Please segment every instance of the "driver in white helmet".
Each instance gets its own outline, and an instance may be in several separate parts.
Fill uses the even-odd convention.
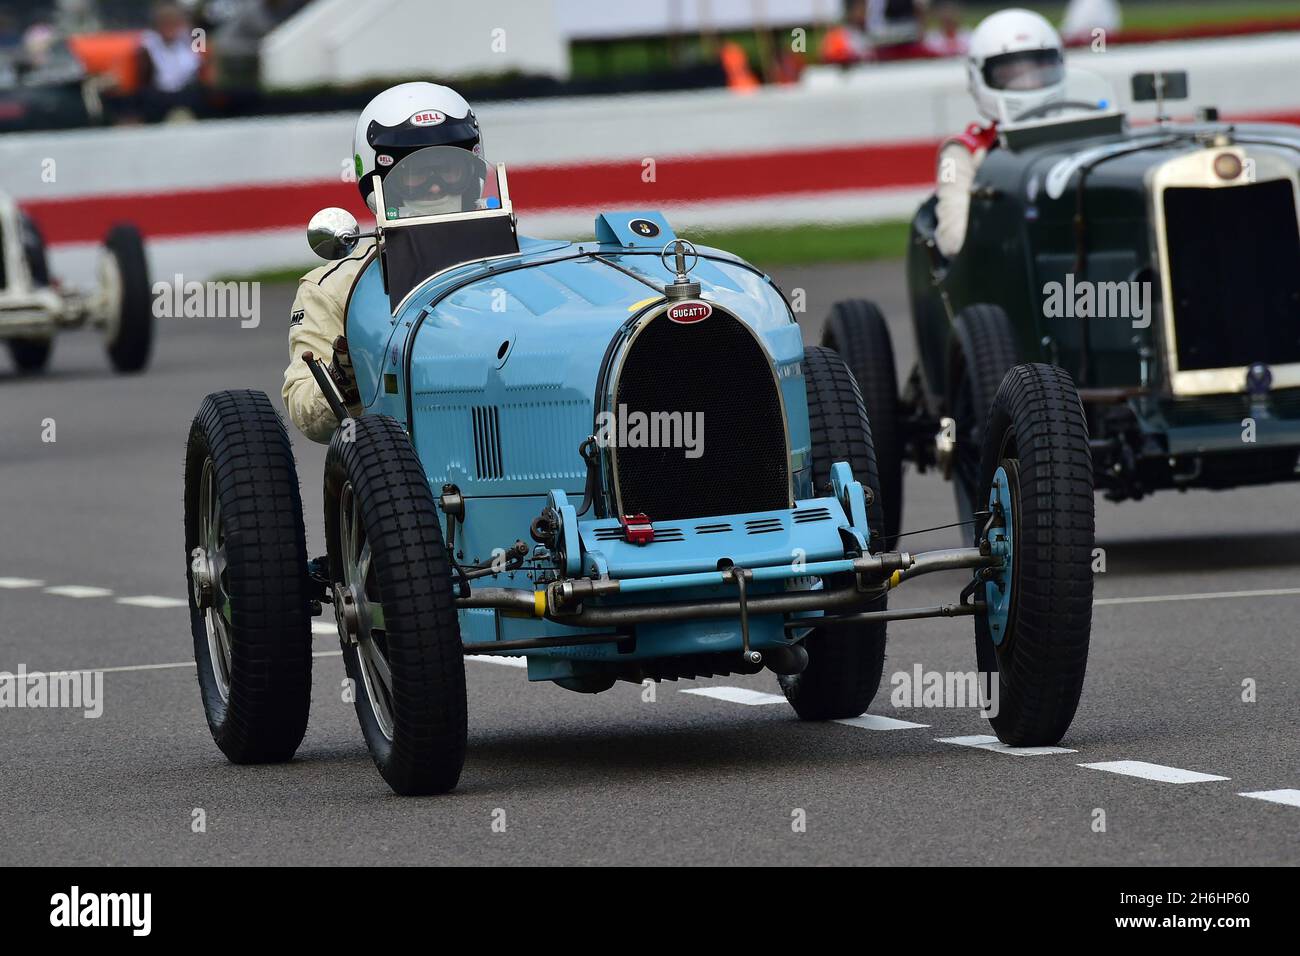
[[[986,17],[972,33],[967,58],[968,87],[978,109],[988,124],[973,123],[961,134],[945,142],[939,151],[937,176],[936,243],[940,252],[947,258],[959,252],[965,241],[971,190],[978,167],[997,142],[998,124],[1013,121],[1027,112],[1064,99],[1065,86],[1062,41],[1053,26],[1039,14],[1023,9],[1006,9]]]
[[[372,240],[359,244],[350,257],[314,269],[301,278],[291,312],[289,334],[290,362],[285,372],[282,394],[290,419],[307,437],[325,444],[338,424],[327,400],[302,358],[304,351],[329,361],[328,369],[351,415],[360,415],[362,410],[345,337],[345,308],[351,288],[373,248]],[[452,89],[426,82],[411,82],[392,87],[375,97],[360,114],[354,133],[354,164],[362,197],[374,212],[373,174],[382,177],[408,154],[430,146],[457,146],[482,157],[482,146],[478,123],[467,101]],[[401,174],[409,180],[394,185],[393,194],[405,196],[403,215],[426,215],[462,211],[466,192],[457,188],[458,178],[472,174],[472,162],[459,170],[441,160],[446,169],[427,164]],[[474,180],[471,193],[476,196],[478,182]]]

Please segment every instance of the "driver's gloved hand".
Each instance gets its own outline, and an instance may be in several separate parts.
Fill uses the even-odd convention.
[[[355,377],[346,339],[341,335],[333,341],[333,357],[328,369],[330,375],[338,389],[345,404],[351,406],[359,403],[359,392]]]

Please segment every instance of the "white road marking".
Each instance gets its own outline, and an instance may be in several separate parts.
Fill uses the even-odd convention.
[[[0,577],[0,588],[7,589],[16,589],[43,586],[45,582],[41,580],[32,579],[17,577]]]
[[[682,693],[708,697],[735,703],[751,706],[786,703],[786,698],[782,695],[776,695],[739,687],[727,686],[715,687],[693,688],[682,689]]]
[[[188,601],[175,598],[155,595],[140,595],[142,596],[121,597],[115,599],[115,603],[132,606],[157,609],[183,607],[188,605]]]
[[[1032,747],[1012,747],[999,740],[996,736],[986,735],[971,735],[946,738],[935,738],[938,742],[1020,756],[1031,756],[1070,753],[1077,753],[1073,749],[1050,746]]]
[[[863,729],[881,731],[925,728],[930,725],[914,723],[884,716],[871,714],[865,714],[858,717],[846,719],[838,719],[833,722]]]
[[[1099,606],[1183,601],[1196,600],[1243,598],[1254,597],[1268,597],[1300,595],[1300,588],[1276,588],[1270,589],[1193,593],[1094,599],[1094,605]]]
[[[331,622],[319,621],[312,621],[311,626],[311,634],[318,636],[337,636],[338,632],[337,625]]]
[[[1181,784],[1229,780],[1229,777],[1220,776],[1149,763],[1143,761],[1122,760],[1093,763],[1078,764],[1081,767],[1157,781]]]
[[[79,599],[106,597],[111,596],[113,592],[109,589],[91,586],[71,585],[61,585],[45,588],[45,593]]]
[[[1237,794],[1240,796],[1267,801],[1290,806],[1300,807],[1300,789],[1281,789],[1267,791],[1245,792]]]
[[[485,662],[521,668],[527,668],[527,659],[523,656],[489,655],[480,654],[476,655],[466,655],[466,661],[474,661]]]
[[[176,662],[115,666],[109,667],[74,668],[47,672],[25,671],[26,677],[41,677],[51,674],[90,673],[119,673],[187,668],[195,667],[195,661]],[[341,657],[342,651],[313,652],[312,657]]]

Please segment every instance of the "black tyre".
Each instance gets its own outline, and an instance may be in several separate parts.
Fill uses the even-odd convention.
[[[981,501],[989,502],[994,480],[1006,478],[1004,510],[1010,510],[1011,573],[981,588],[990,613],[974,617],[980,672],[998,674],[996,712],[988,715],[998,738],[1012,746],[1043,746],[1058,743],[1071,722],[1081,694],[1088,654],[1093,590],[1094,502],[1092,466],[1085,420],[1079,397],[1068,372],[1046,364],[1017,365],[1008,372],[993,401],[980,468]]]
[[[33,284],[38,287],[48,287],[51,280],[45,240],[38,226],[27,214],[19,212],[19,227],[20,239],[29,273]]]
[[[148,267],[143,240],[135,226],[120,223],[111,229],[104,243],[105,251],[112,265],[113,281],[118,282],[120,294],[117,298],[116,314],[110,318],[107,328],[106,346],[114,370],[123,373],[140,372],[147,364],[152,350],[154,322]]]
[[[21,374],[34,374],[42,371],[47,367],[52,350],[53,338],[48,339],[17,339],[9,340],[7,344],[14,364]]]
[[[979,304],[966,307],[958,314],[955,324],[955,351],[950,368],[949,411],[956,424],[955,445],[952,473],[959,521],[971,521],[974,512],[983,510],[984,502],[978,495],[979,468],[984,428],[994,399],[1006,373],[1018,360],[1018,349],[1012,327],[1006,314],[999,306]],[[973,541],[979,529],[967,524],[965,532],[969,541]]]
[[[903,492],[903,452],[899,413],[899,393],[891,338],[884,315],[874,303],[864,300],[844,300],[833,305],[824,327],[822,345],[834,349],[844,360],[859,385],[872,432],[882,499],[884,533],[891,548],[901,528]]]
[[[353,683],[356,710],[368,748],[384,780],[399,794],[412,795],[447,792],[456,786],[463,764],[468,730],[464,660],[448,562],[434,500],[423,469],[403,427],[391,417],[375,415],[356,419],[354,437],[345,428],[336,431],[327,454],[325,480],[325,526],[346,668]]]
[[[778,677],[782,690],[801,720],[827,720],[857,717],[867,710],[880,684],[885,654],[886,628],[885,622],[814,630],[802,641],[810,659],[803,673]],[[870,490],[873,500],[868,509],[868,522],[873,529],[880,527],[882,511],[871,429],[859,388],[843,359],[826,347],[807,347],[804,362],[812,442],[813,485],[819,494],[828,490],[831,465],[841,460],[850,464],[854,477]],[[870,609],[884,610],[888,599],[883,596]]]
[[[237,763],[284,761],[292,758],[305,733],[310,705],[311,677],[310,598],[306,573],[306,545],[298,478],[287,432],[266,395],[257,391],[227,391],[206,396],[190,428],[185,463],[185,535],[193,642],[203,705],[214,740],[229,759]]]

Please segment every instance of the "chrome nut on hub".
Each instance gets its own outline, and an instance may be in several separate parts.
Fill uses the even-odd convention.
[[[193,596],[197,608],[201,610],[207,609],[212,605],[213,585],[213,578],[210,561],[204,548],[196,547],[191,553],[191,576]]]
[[[359,617],[356,599],[350,587],[345,587],[340,584],[335,584],[333,590],[333,601],[336,623],[341,637],[349,643],[357,643],[359,631]]]
[[[956,421],[950,417],[941,417],[940,426],[934,437],[936,464],[945,480],[951,478],[956,444],[955,438],[956,430]]]

